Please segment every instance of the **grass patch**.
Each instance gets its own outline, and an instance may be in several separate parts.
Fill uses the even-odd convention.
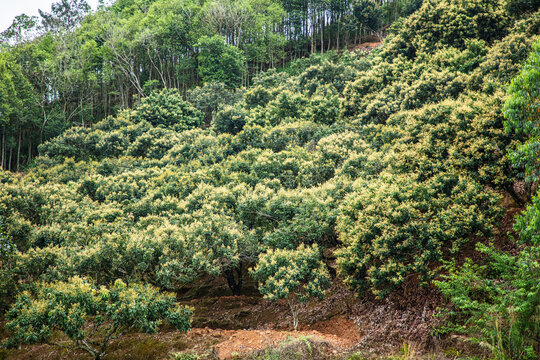
[[[325,360],[333,357],[332,352],[331,345],[325,341],[310,337],[303,337],[293,338],[289,339],[283,342],[275,348],[258,352],[246,358],[252,360],[274,360],[287,359],[294,360],[298,359]]]
[[[188,347],[187,343],[181,340],[173,341],[163,341],[153,337],[134,337],[121,339],[118,342],[112,343],[106,359],[113,360],[122,360],[126,359],[135,360],[146,360],[167,358],[170,351],[174,348],[175,351],[182,351]]]

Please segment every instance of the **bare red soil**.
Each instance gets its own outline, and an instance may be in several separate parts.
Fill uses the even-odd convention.
[[[382,42],[378,41],[373,41],[375,42],[365,42],[357,45],[351,48],[350,51],[366,51],[368,52],[380,46],[381,46]]]

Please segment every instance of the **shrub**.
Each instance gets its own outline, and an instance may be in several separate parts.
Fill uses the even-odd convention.
[[[467,39],[477,39],[489,42],[502,38],[506,33],[505,28],[509,22],[502,6],[502,2],[497,0],[445,0],[441,1],[425,0],[421,8],[408,18],[406,30],[413,37],[411,42],[417,51],[432,51],[437,49],[441,46],[447,45],[459,48],[464,47]]]
[[[240,93],[227,89],[224,83],[216,82],[209,82],[188,92],[188,100],[199,110],[204,113],[205,125],[209,126],[213,119],[215,114],[221,106],[227,105],[231,105],[238,101]]]
[[[10,302],[15,294],[17,285],[16,280],[13,275],[13,265],[14,267],[13,257],[17,250],[15,245],[5,231],[2,217],[0,217],[0,313],[4,313]]]
[[[540,242],[538,237],[540,220],[540,197],[538,193],[523,214],[517,217],[514,228],[519,235],[516,253],[504,252],[496,249],[493,245],[478,244],[476,249],[487,256],[483,264],[476,264],[468,259],[462,267],[456,267],[454,263],[447,264],[448,275],[442,276],[442,280],[435,283],[451,301],[453,307],[445,311],[448,322],[442,332],[451,331],[468,334],[474,341],[488,343],[496,360],[522,360],[537,359],[540,355],[540,274]],[[513,80],[509,89],[509,96],[504,108],[507,129],[527,138],[526,142],[518,147],[518,151],[512,154],[514,166],[523,167],[534,180],[538,179],[539,135],[538,121],[540,110],[538,104],[540,84],[540,42],[537,42],[527,62],[518,76]]]
[[[164,90],[154,92],[141,100],[141,102],[135,109],[133,117],[135,121],[139,122],[145,120],[155,126],[161,126],[173,128],[177,131],[182,131],[202,126],[203,117],[202,113],[187,102],[183,100],[181,93],[176,89],[162,89]]]
[[[525,135],[529,140],[519,145],[515,152],[510,154],[515,166],[520,168],[524,168],[532,180],[537,180],[538,176],[537,172],[540,167],[537,162],[540,157],[539,145],[540,143],[540,124],[538,121],[540,114],[540,41],[537,41],[525,65],[520,73],[512,82],[508,91],[509,97],[505,105],[504,112],[506,119],[505,125],[508,131],[512,131],[519,135]]]
[[[525,12],[533,12],[538,9],[540,5],[537,0],[508,0],[506,3],[506,9],[509,15],[514,16],[519,15]]]
[[[234,295],[239,295],[242,288],[242,264],[252,262],[258,252],[258,246],[252,234],[240,223],[230,216],[223,213],[218,213],[217,209],[213,211],[208,211],[209,206],[204,206],[202,210],[193,212],[192,221],[183,228],[193,253],[192,262],[196,271],[215,276],[224,275],[230,288]]]
[[[242,108],[238,106],[226,106],[217,113],[213,122],[213,126],[214,130],[218,133],[229,133],[235,135],[241,131],[246,123],[246,119],[248,115],[248,112]]]
[[[169,357],[170,360],[199,360],[200,358],[200,356],[195,354],[189,353],[171,353]]]
[[[475,343],[487,343],[496,360],[530,360],[537,359],[540,352],[538,341],[540,334],[540,268],[537,261],[540,256],[540,245],[531,243],[516,256],[496,250],[493,246],[478,245],[477,250],[487,255],[486,265],[478,265],[469,260],[459,268],[453,264],[447,265],[448,275],[443,275],[441,281],[435,281],[436,285],[452,304],[452,308],[443,312],[447,324],[439,330],[441,333],[454,332],[465,334]]]
[[[6,233],[3,222],[2,217],[0,217],[0,262],[1,266],[3,265],[5,261],[11,257],[16,250],[16,247]]]

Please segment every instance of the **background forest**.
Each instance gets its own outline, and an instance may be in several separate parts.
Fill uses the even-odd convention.
[[[332,282],[342,282],[361,298],[369,293],[381,298],[409,286],[438,287],[449,301],[441,315],[445,325],[435,331],[442,337],[460,332],[470,341],[486,344],[495,359],[537,359],[540,352],[540,253],[538,231],[540,203],[537,196],[540,72],[540,16],[538,0],[315,1],[227,0],[119,0],[90,14],[83,0],[63,1],[39,19],[20,16],[4,34],[0,57],[0,120],[2,155],[0,173],[0,217],[4,234],[0,239],[0,307],[6,316],[11,345],[47,341],[53,329],[61,329],[79,346],[99,359],[106,351],[88,342],[84,326],[90,320],[105,328],[104,344],[126,326],[155,332],[162,318],[183,331],[188,329],[192,309],[177,306],[174,301],[194,282],[222,276],[232,294],[242,294],[245,278],[255,279],[266,300],[287,299],[297,328],[299,304],[323,295]],[[499,225],[511,207],[521,209],[510,238]],[[368,36],[385,42],[372,52],[348,51]],[[134,315],[125,304],[139,304]]]

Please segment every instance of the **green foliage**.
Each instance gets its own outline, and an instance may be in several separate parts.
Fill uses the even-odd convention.
[[[434,51],[445,45],[454,46],[459,48],[464,46],[467,39],[477,39],[489,42],[502,38],[505,34],[508,20],[503,8],[503,2],[496,0],[446,0],[440,1],[426,0],[420,9],[407,19],[409,34],[399,34],[402,36],[411,37],[410,41],[418,53],[420,51]]]
[[[435,274],[428,264],[441,261],[444,252],[449,250],[455,253],[473,236],[478,237],[489,236],[493,225],[492,220],[497,214],[497,198],[484,194],[478,184],[453,174],[441,173],[427,182],[416,182],[409,176],[400,176],[383,174],[377,179],[359,181],[353,185],[353,192],[346,197],[338,218],[337,230],[345,247],[338,252],[338,264],[347,284],[359,289],[369,288],[379,296],[387,294],[388,290],[403,283],[408,276],[417,275],[422,282],[431,279]],[[478,218],[478,213],[485,214]]]
[[[0,217],[0,310],[2,313],[8,308],[10,303],[13,299],[14,293],[15,295],[17,285],[13,276],[12,275],[13,267],[14,263],[13,258],[16,253],[17,248],[10,237],[6,233],[3,222],[2,217]]]
[[[199,72],[204,82],[219,82],[223,83],[230,88],[236,88],[242,85],[244,64],[245,59],[242,51],[234,46],[225,43],[224,39],[217,34],[212,37],[204,37],[200,38],[198,43],[199,51],[198,59],[199,63]]]
[[[273,301],[284,298],[288,300],[293,316],[293,326],[296,331],[298,323],[298,307],[299,303],[306,303],[311,297],[316,297],[320,298],[324,296],[325,288],[329,286],[330,278],[326,266],[322,261],[318,245],[308,246],[301,244],[297,249],[293,250],[270,249],[259,256],[259,261],[256,267],[251,270],[251,274],[259,283],[259,289],[265,298]]]
[[[488,343],[496,359],[536,359],[540,354],[539,342],[540,334],[540,268],[539,264],[540,250],[538,235],[539,198],[537,194],[524,213],[516,218],[514,229],[519,235],[518,248],[514,254],[498,250],[492,245],[477,244],[477,250],[486,255],[485,264],[476,264],[468,259],[462,267],[456,267],[454,263],[447,264],[448,275],[443,276],[444,280],[435,282],[442,292],[452,301],[453,307],[445,312],[449,325],[441,331],[455,331],[467,334],[475,341]],[[539,42],[538,41],[520,74],[512,82],[509,88],[509,95],[504,108],[507,130],[515,132],[528,138],[511,156],[515,166],[522,167],[536,179],[538,153],[534,150],[538,141],[537,121],[538,117],[538,88],[540,84]]]
[[[140,104],[136,107],[133,116],[135,122],[146,121],[155,126],[163,126],[173,128],[177,131],[181,131],[190,129],[201,126],[202,122],[202,113],[185,101],[183,99],[179,91],[175,89],[166,89],[149,94],[151,95],[142,99]]]
[[[0,262],[3,264],[6,260],[10,258],[16,250],[16,247],[12,242],[5,232],[4,226],[1,216],[0,219]]]
[[[492,246],[479,245],[477,250],[487,255],[487,265],[477,265],[468,260],[462,267],[448,266],[449,275],[443,277],[444,281],[436,281],[436,284],[444,295],[452,301],[453,309],[445,312],[445,316],[450,325],[441,331],[452,331],[469,335],[473,341],[487,342],[496,359],[536,359],[539,353],[538,340],[540,333],[539,319],[540,315],[540,268],[537,261],[540,256],[540,248],[537,243],[528,243],[526,247],[515,256],[497,250]],[[533,211],[531,206],[527,212]],[[521,225],[516,225],[517,231]]]
[[[90,7],[85,0],[61,0],[51,5],[51,13],[47,13],[39,10],[40,15],[42,18],[42,24],[47,30],[58,29],[69,29],[74,27],[81,22],[86,14],[90,11]]]
[[[19,171],[23,160],[29,161],[29,159],[21,158],[20,152],[21,140],[21,132],[25,129],[35,129],[38,125],[35,118],[37,111],[36,107],[37,103],[36,94],[32,86],[27,77],[23,74],[21,66],[13,59],[11,55],[0,50],[0,127],[2,135],[1,139],[2,147],[0,162],[0,168]],[[19,151],[16,161],[9,162],[7,158],[7,149],[14,150],[17,144]]]
[[[487,186],[503,189],[519,202],[523,201],[512,188],[517,171],[513,170],[503,150],[514,145],[512,137],[504,133],[501,111],[504,95],[496,90],[496,84],[505,83],[520,70],[517,63],[525,58],[527,37],[518,31],[508,35],[505,23],[508,19],[499,1],[483,1],[462,3],[458,1],[425,2],[421,9],[396,26],[380,52],[371,56],[367,69],[346,85],[344,89],[341,116],[355,123],[368,143],[358,148],[346,145],[346,158],[335,150],[330,154],[337,159],[347,158],[339,173],[356,179],[353,190],[341,204],[336,230],[344,247],[337,252],[339,268],[347,283],[359,291],[368,288],[381,296],[410,278],[431,279],[429,263],[438,262],[446,256],[459,250],[465,242],[478,236],[488,236],[501,213],[497,206],[498,196],[488,190],[478,197],[481,188]],[[492,25],[499,27],[488,34],[475,27],[480,18],[493,18]],[[476,223],[476,209],[486,217]],[[455,31],[461,35],[451,35]]]
[[[220,105],[233,105],[239,92],[225,91],[256,84],[263,88],[254,91],[246,97],[247,108],[263,106],[274,98],[276,81],[287,79],[287,74],[297,76],[310,66],[318,68],[305,74],[309,77],[319,71],[318,80],[335,76],[342,80],[331,80],[340,97],[346,82],[351,80],[355,72],[367,70],[369,61],[351,62],[356,55],[344,54],[341,65],[336,62],[342,49],[353,47],[375,32],[381,39],[388,27],[402,16],[423,13],[407,24],[417,24],[417,28],[399,34],[386,54],[400,53],[414,59],[422,38],[409,41],[412,33],[426,34],[433,41],[442,39],[463,43],[479,36],[490,44],[492,39],[499,39],[502,30],[510,27],[511,23],[534,12],[535,2],[528,0],[498,0],[463,2],[447,0],[439,8],[433,0],[420,7],[422,0],[368,0],[320,1],[303,3],[272,0],[235,1],[231,0],[176,1],[166,0],[130,0],[114,2],[111,6],[102,5],[93,13],[85,0],[61,0],[52,4],[50,11],[41,11],[38,17],[22,14],[15,18],[12,25],[0,35],[2,42],[1,58],[9,63],[9,72],[18,74],[16,84],[1,74],[3,88],[0,93],[11,93],[0,107],[10,108],[11,120],[1,139],[2,167],[9,170],[18,170],[29,165],[37,153],[38,146],[74,126],[89,127],[100,121],[139,104],[144,97],[163,89],[178,89],[204,116],[205,125],[209,126]],[[336,99],[331,99],[329,114],[320,113],[325,105],[316,100],[314,106],[319,108],[312,121],[328,117],[327,124],[336,120]],[[263,75],[259,81],[260,74],[277,67],[284,70]],[[310,97],[319,84],[309,81]],[[538,25],[531,21],[531,33],[537,33]],[[443,77],[436,86],[455,79]],[[15,115],[16,109],[24,110],[26,116]],[[436,43],[434,47],[444,47],[448,42]]]
[[[340,103],[337,94],[331,90],[322,89],[317,91],[314,96],[310,99],[309,107],[311,108],[311,115],[310,120],[316,123],[331,125],[336,122],[339,118],[340,107]]]
[[[189,353],[174,353],[169,356],[169,358],[172,360],[199,360],[200,358],[200,356],[195,354]]]
[[[239,100],[239,92],[230,91],[225,85],[224,83],[212,82],[208,82],[202,86],[194,89],[189,92],[188,97],[189,101],[199,110],[204,113],[206,124],[210,124],[212,121],[215,114],[221,106],[232,105]]]
[[[358,21],[360,25],[365,27],[372,31],[378,31],[382,25],[383,19],[383,12],[382,8],[376,1],[366,0],[356,0],[353,4],[353,12]]]
[[[537,11],[540,5],[537,1],[533,0],[509,0],[506,4],[506,8],[508,12],[511,16],[515,16],[527,12],[532,12]]]
[[[240,107],[236,106],[226,106],[218,112],[213,122],[213,126],[214,130],[218,133],[229,133],[235,135],[241,131],[246,123],[246,119],[249,113],[244,109]]]
[[[207,274],[215,276],[225,275],[231,289],[235,295],[240,292],[242,285],[242,264],[252,262],[257,253],[257,245],[253,235],[231,216],[226,214],[217,212],[218,208],[209,209],[208,204],[201,204],[202,208],[190,214],[186,224],[182,228],[181,236],[177,236],[170,244],[164,255],[166,262],[163,266],[160,275],[166,284],[172,284],[180,275],[189,271],[189,267],[197,274]],[[216,191],[227,189],[207,188],[203,190]],[[195,192],[192,196],[198,196]]]
[[[402,11],[403,11],[403,15],[406,16],[410,15],[416,11],[422,6],[423,2],[423,0],[411,0],[406,2]]]
[[[190,330],[191,309],[177,305],[174,296],[169,294],[160,294],[158,290],[148,285],[126,284],[118,279],[111,288],[99,287],[88,281],[75,276],[66,282],[44,283],[39,286],[34,295],[28,292],[20,294],[12,308],[8,313],[6,327],[12,334],[7,343],[8,347],[24,343],[33,343],[52,342],[53,331],[61,331],[71,340],[71,347],[83,349],[91,354],[97,360],[105,355],[109,341],[116,338],[129,329],[134,328],[149,333],[156,332],[161,321],[166,320],[180,331]],[[67,346],[62,343],[55,343],[60,346]]]
[[[519,75],[512,82],[508,91],[509,97],[505,105],[504,110],[505,116],[507,120],[505,124],[508,130],[514,132],[519,135],[526,135],[528,140],[519,146],[511,156],[516,166],[520,168],[524,168],[527,173],[533,180],[537,180],[538,161],[539,155],[538,148],[540,133],[540,129],[538,121],[540,115],[540,42],[536,42],[532,51],[525,65]]]

